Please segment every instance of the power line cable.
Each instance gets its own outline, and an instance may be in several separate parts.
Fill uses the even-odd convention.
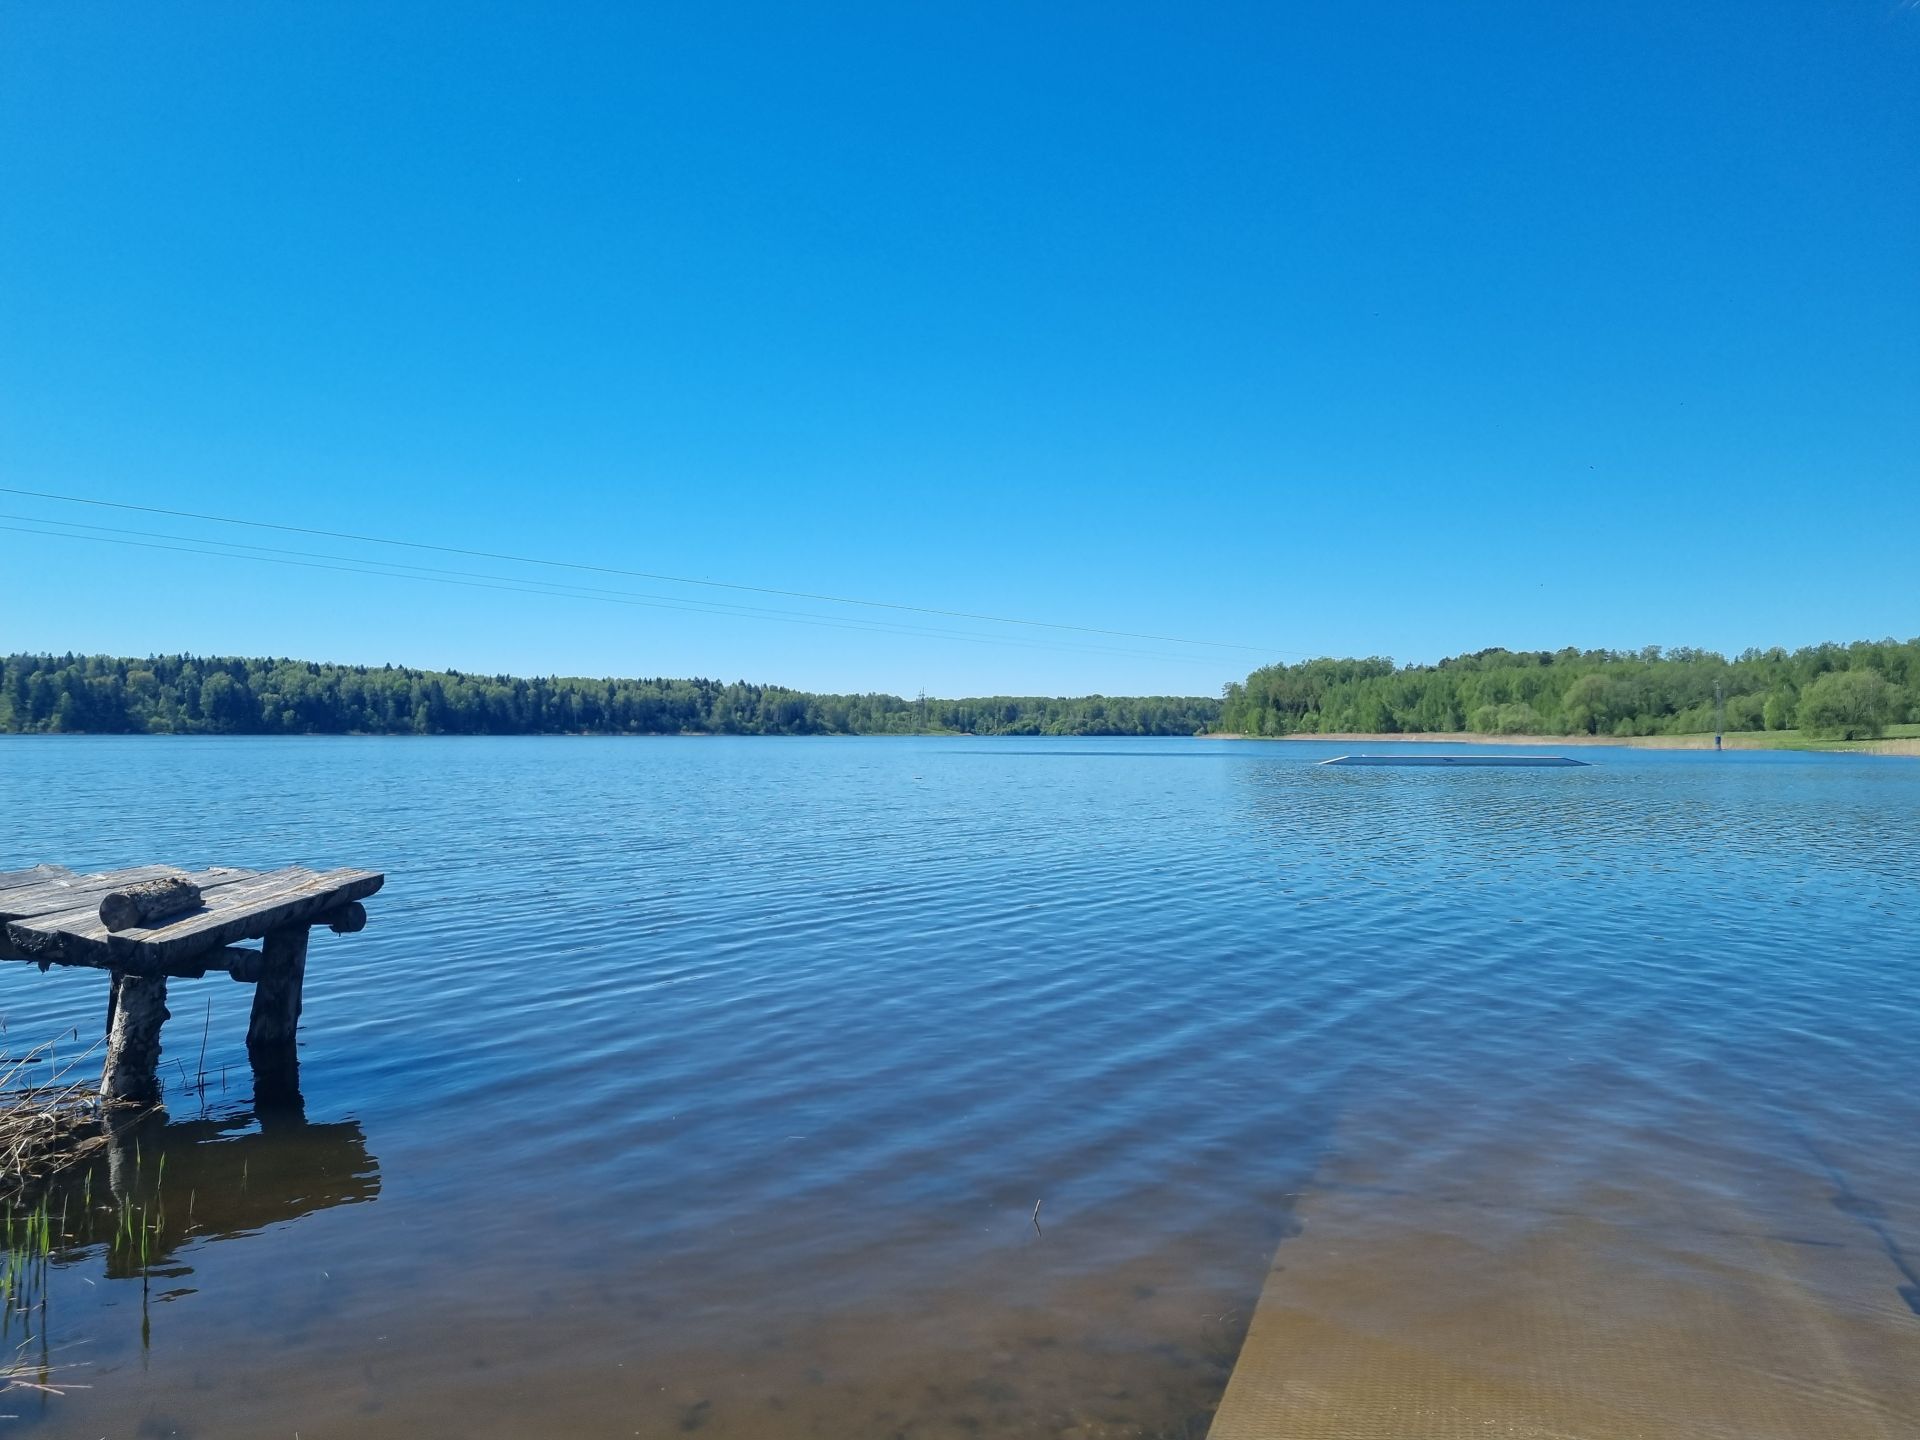
[[[382,545],[514,563],[589,572],[842,605],[892,610],[974,621],[1261,654],[1305,654],[1275,648],[1112,629],[784,589],[735,582],[711,580],[586,563],[473,549],[197,512],[0,485],[0,493],[75,504],[343,540],[354,543]]]
[[[1211,659],[1109,647],[975,634],[954,629],[855,617],[823,617],[794,611],[569,584],[352,557],[57,520],[0,512],[0,518],[158,541],[179,541],[185,544],[148,544],[141,547],[229,559],[262,560],[269,556],[292,556],[334,563],[300,566],[390,578],[435,581],[442,576],[483,583],[470,587],[580,599],[600,599],[735,618],[765,618],[873,633],[966,640],[977,643],[1212,664]],[[3,530],[89,541],[101,537],[69,534],[62,530],[31,530],[0,525]],[[264,555],[232,554],[231,550],[260,551]],[[220,545],[223,549],[187,548]]]
[[[126,539],[0,524],[0,531],[225,559],[513,593],[706,614],[732,618],[749,618],[846,630],[1031,649],[1142,658],[1186,664],[1217,665],[1212,658],[1051,641],[1029,640],[919,627],[848,617],[828,617],[686,599],[651,599],[620,592],[501,577],[456,579],[453,572],[418,574],[405,572],[428,567],[372,568],[388,562],[364,561],[333,563],[342,557],[309,560],[284,557],[288,554],[247,554],[166,543],[161,540]],[[43,524],[76,524],[62,521],[39,521]],[[228,542],[207,541],[196,544],[224,544]]]
[[[532,593],[551,593],[576,598],[607,596],[656,601],[666,608],[683,608],[703,613],[757,617],[797,617],[806,613],[766,607],[606,588],[563,582],[408,564],[362,557],[258,545],[186,535],[83,523],[0,511],[0,519],[64,527],[61,531],[35,531],[26,533],[59,534],[65,538],[86,539],[92,536],[65,535],[65,530],[91,531],[106,535],[132,536],[151,541],[172,541],[195,547],[216,546],[221,549],[189,549],[181,553],[214,555],[223,558],[257,558],[252,555],[233,556],[229,551],[250,551],[268,555],[336,562],[356,568],[351,573],[387,575],[394,579],[445,576],[502,583]],[[904,634],[991,639],[955,629],[856,617],[841,617],[832,623]]]

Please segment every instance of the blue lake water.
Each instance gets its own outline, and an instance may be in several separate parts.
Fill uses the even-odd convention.
[[[926,1437],[1203,1435],[1271,1264],[1333,1198],[1472,1195],[1487,1213],[1588,1218],[1640,1196],[1708,1193],[1784,1234],[1816,1220],[1853,1262],[1821,1302],[1850,1317],[1845,1395],[1910,1435],[1920,1298],[1920,761],[1829,755],[1581,750],[1589,768],[1477,771],[1321,768],[1332,745],[1130,740],[0,739],[0,864],[363,865],[389,873],[364,934],[313,937],[301,1047],[305,1123],[252,1118],[243,1043],[248,991],[219,977],[173,984],[166,1048],[169,1245],[147,1286],[86,1243],[63,1252],[27,1343],[80,1390],[6,1396],[23,1430],[54,1435]],[[5,965],[0,982],[8,1045],[97,1039],[106,997],[99,974]],[[1665,1229],[1661,1265],[1686,1263],[1685,1233]],[[1403,1267],[1415,1234],[1370,1236]]]

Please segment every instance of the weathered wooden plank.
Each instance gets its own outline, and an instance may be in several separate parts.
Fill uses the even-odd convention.
[[[7,887],[10,899],[24,890],[43,888],[54,894],[82,889],[95,889],[123,880],[136,880],[143,877],[180,873],[184,867],[167,864],[143,864],[131,866],[115,867],[99,871],[78,873],[62,868],[48,867],[48,871],[38,879]]]
[[[72,909],[90,904],[96,906],[106,893],[117,887],[185,873],[174,866],[149,865],[83,875],[52,878],[0,892],[0,922]]]
[[[138,927],[151,927],[154,922],[177,916],[200,905],[202,893],[199,887],[184,877],[170,876],[113,890],[104,897],[98,907],[99,920],[108,931],[116,933]]]
[[[159,959],[215,944],[260,938],[282,924],[304,922],[378,890],[385,878],[376,872],[348,869],[318,872],[295,867],[210,894],[203,912],[134,936],[113,936],[109,941],[116,955],[143,954]]]
[[[147,865],[100,872],[0,894],[0,916],[7,918],[31,918],[95,904],[112,889],[177,876],[186,878],[204,888],[240,882],[267,873],[234,867],[214,866],[196,872],[169,865]]]
[[[22,870],[0,872],[0,893],[25,886],[43,884],[57,880],[73,878],[73,872],[65,867],[43,864]]]
[[[159,972],[170,978],[200,978],[211,971],[228,973],[235,979],[251,983],[259,978],[260,951],[232,946],[210,950],[196,952],[189,956],[167,962]],[[7,942],[4,932],[0,930],[0,961],[10,961],[47,964],[55,963],[17,950]],[[78,968],[100,968],[85,966]]]
[[[229,919],[209,901],[209,912],[147,933],[138,943],[125,936],[112,937],[114,953],[160,961],[210,947],[228,945],[241,940],[262,938],[277,927],[308,923],[327,912],[376,894],[385,882],[383,873],[354,869],[341,869],[322,873],[282,891],[232,899],[224,904]]]
[[[47,958],[57,963],[102,966],[137,974],[159,974],[172,962],[244,939],[261,938],[276,927],[314,922],[322,915],[377,892],[385,881],[381,873],[351,869],[318,873],[295,867],[207,890],[201,912],[155,929],[109,934],[95,914],[74,913],[9,922],[5,931],[10,942],[33,958]]]
[[[84,890],[71,893],[64,909],[4,920],[3,930],[9,942],[27,958],[52,963],[108,966],[112,961],[111,952],[101,948],[109,934],[98,912],[107,892]],[[200,889],[204,904],[206,896],[261,879],[261,873],[222,867],[199,872],[169,872],[169,876],[180,876]],[[116,876],[132,872],[108,872]]]

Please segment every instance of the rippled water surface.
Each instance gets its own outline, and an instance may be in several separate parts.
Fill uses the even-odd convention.
[[[1821,1355],[1768,1369],[1839,1435],[1920,1434],[1920,762],[1862,757],[1590,750],[1575,770],[1334,770],[1318,745],[1061,740],[0,740],[0,864],[366,865],[389,873],[364,934],[314,937],[302,1040],[305,1116],[252,1117],[243,1043],[247,991],[219,977],[172,986],[170,1123],[142,1140],[142,1166],[165,1154],[165,1229],[145,1277],[80,1232],[49,1272],[45,1307],[9,1333],[74,1389],[5,1396],[22,1429],[55,1435],[942,1437],[1204,1435],[1273,1265],[1299,1335],[1441,1345],[1460,1385],[1497,1384],[1504,1293],[1448,1309],[1448,1297],[1518,1272],[1564,1276],[1587,1333],[1709,1342],[1775,1280],[1736,1241],[1795,1248],[1790,1304],[1810,1306]],[[98,974],[5,966],[0,981],[9,1044],[100,1031],[106,990]],[[1630,1396],[1587,1395],[1594,1434],[1640,1434]],[[1662,1295],[1702,1307],[1676,1326]]]

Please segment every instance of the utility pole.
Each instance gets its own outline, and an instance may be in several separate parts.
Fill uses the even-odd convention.
[[[927,707],[927,698],[923,687],[918,694],[918,717],[917,728],[921,733],[925,733],[927,729],[926,713]]]

